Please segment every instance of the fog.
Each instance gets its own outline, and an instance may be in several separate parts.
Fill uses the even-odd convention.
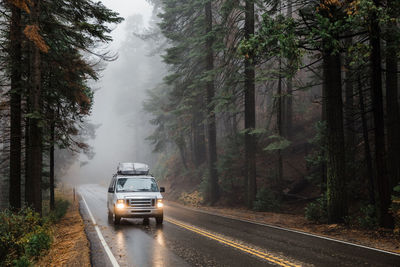
[[[115,28],[112,34],[114,41],[108,47],[109,51],[118,53],[118,60],[106,63],[105,68],[101,73],[101,80],[92,83],[91,87],[96,89],[92,112],[87,122],[100,125],[96,131],[96,137],[88,142],[95,154],[92,160],[82,153],[64,176],[55,178],[61,178],[69,183],[88,183],[109,181],[119,162],[143,162],[153,166],[157,159],[157,155],[153,154],[151,146],[145,139],[153,131],[149,121],[149,116],[142,111],[142,103],[146,96],[146,90],[151,89],[161,82],[165,68],[157,51],[156,46],[152,40],[143,40],[136,36],[154,24],[155,17],[152,13],[152,7],[144,0],[119,0],[108,0],[102,2],[108,7],[119,13],[126,20]]]

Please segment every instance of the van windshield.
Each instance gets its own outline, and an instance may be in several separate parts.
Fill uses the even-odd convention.
[[[144,178],[119,178],[117,182],[117,192],[159,192],[158,187],[154,179]]]

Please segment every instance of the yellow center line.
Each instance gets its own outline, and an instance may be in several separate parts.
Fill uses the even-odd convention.
[[[301,266],[280,258],[272,255],[273,254],[263,252],[238,243],[232,241],[220,236],[215,235],[209,232],[203,230],[183,223],[170,218],[166,218],[165,220],[171,223],[181,227],[212,239],[227,245],[243,251],[276,264],[286,267],[299,267]]]

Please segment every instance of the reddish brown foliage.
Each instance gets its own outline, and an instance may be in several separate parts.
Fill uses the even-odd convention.
[[[39,33],[39,29],[38,25],[27,25],[24,30],[23,33],[24,31],[25,36],[37,46],[41,52],[47,53],[49,49],[49,47],[45,42],[42,37]]]
[[[30,9],[29,9],[28,5],[31,5],[31,1],[29,0],[8,0],[9,3],[19,8],[29,14],[30,13]]]

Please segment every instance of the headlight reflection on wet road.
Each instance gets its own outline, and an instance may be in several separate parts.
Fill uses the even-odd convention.
[[[156,234],[156,239],[158,243],[162,246],[166,246],[165,245],[164,237],[162,229],[157,229]]]
[[[164,262],[163,264],[164,256],[163,249],[157,249],[157,248],[153,250],[153,259],[152,266],[157,267],[161,266],[165,266]],[[160,244],[163,248],[165,244],[164,237],[162,229],[157,229],[156,232],[156,238],[155,238],[158,243],[159,244]]]
[[[119,248],[124,248],[126,244],[125,243],[125,239],[122,231],[118,231],[116,234],[116,242]]]

